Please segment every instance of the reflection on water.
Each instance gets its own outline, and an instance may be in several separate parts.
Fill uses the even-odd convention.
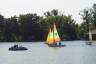
[[[49,47],[45,44],[43,43],[45,42],[37,43],[31,43],[33,42],[27,43],[18,43],[23,45],[22,46],[26,47],[29,49],[26,51],[8,51],[8,48],[12,46],[13,45],[15,44],[13,43],[0,43],[0,64],[96,64],[96,42],[94,41],[93,45],[89,46],[85,44],[85,41],[65,41],[61,44],[65,44],[68,46],[64,47]]]

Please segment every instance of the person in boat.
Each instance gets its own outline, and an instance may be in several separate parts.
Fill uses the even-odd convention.
[[[88,43],[88,45],[92,45],[92,41],[91,39]]]
[[[18,44],[17,46],[15,43],[14,48],[18,48]]]
[[[59,46],[61,46],[61,42],[59,42]]]

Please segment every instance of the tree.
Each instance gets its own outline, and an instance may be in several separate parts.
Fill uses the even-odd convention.
[[[93,13],[93,23],[91,23],[95,26],[93,27],[96,28],[96,4],[94,4],[92,10],[93,10],[92,15]]]
[[[51,12],[53,16],[57,16],[58,14],[58,10],[57,9],[53,9]]]
[[[40,33],[41,33],[40,29],[39,20],[39,16],[36,15],[38,14],[24,14],[26,15],[21,15],[19,16],[20,30],[22,36],[22,40],[25,41],[32,41],[37,40],[41,38]]]
[[[10,41],[19,41],[19,36],[20,34],[18,20],[17,22],[17,17],[16,16],[9,18],[5,19],[5,33],[4,31],[5,40]]]
[[[0,13],[0,41],[3,41],[4,39],[4,15],[3,17]]]

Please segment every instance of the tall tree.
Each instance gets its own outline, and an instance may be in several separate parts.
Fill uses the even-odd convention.
[[[4,39],[4,15],[3,17],[0,13],[0,41],[3,41]]]

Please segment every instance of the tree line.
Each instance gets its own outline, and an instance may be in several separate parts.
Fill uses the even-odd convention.
[[[44,16],[40,16],[35,13],[21,14],[18,16],[13,16],[9,18],[6,18],[2,15],[0,15],[0,41],[3,42],[7,42],[5,41],[9,42],[22,41],[45,41],[47,38],[48,33],[50,28],[52,28],[55,22],[59,35],[62,40],[68,39],[66,40],[77,40],[83,38],[85,39],[86,37],[87,32],[88,34],[89,26],[91,30],[96,28],[96,4],[94,4],[92,8],[88,9],[90,8],[84,9],[84,10],[80,12],[80,16],[82,17],[83,21],[81,24],[77,24],[75,20],[75,19],[72,18],[72,15],[68,15],[68,16],[63,13],[59,12],[58,9],[54,9],[50,11],[46,11],[44,14]]]

